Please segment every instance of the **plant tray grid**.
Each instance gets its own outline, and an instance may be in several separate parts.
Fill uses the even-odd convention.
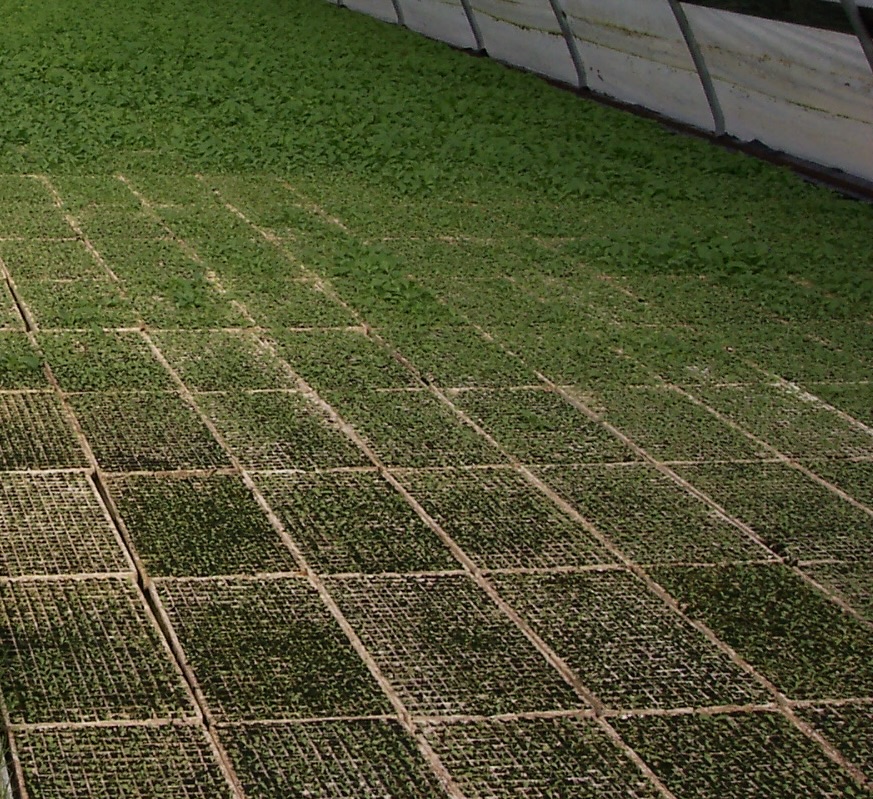
[[[72,428],[58,399],[50,394],[0,394],[0,470],[52,469],[57,468],[77,468],[86,466],[87,462]]]
[[[134,587],[132,579],[109,578],[101,579],[0,583],[0,657],[4,666],[0,682],[12,723],[69,722],[192,717],[194,713],[184,683]]]
[[[106,482],[135,548],[150,576],[199,576],[291,572],[298,568],[294,558],[241,478],[234,475],[161,476],[133,475],[124,477],[111,476]]]
[[[842,609],[784,565],[733,565],[706,568],[684,567],[656,567],[650,574],[686,607],[688,615],[703,622],[790,698],[799,700],[846,699],[869,696],[873,677],[873,637],[868,626]]]
[[[598,423],[589,418],[552,391],[533,389],[509,389],[489,391],[464,391],[453,396],[453,401],[473,418],[505,448],[524,463],[592,463],[629,461],[638,459],[625,445]]]
[[[263,291],[264,286],[258,283],[248,290],[237,291],[238,298],[243,302],[254,319],[262,326],[273,328],[316,327],[344,327],[356,324],[356,319],[351,311],[313,285],[306,282],[283,279],[269,287],[270,291]],[[288,271],[287,265],[283,271]]]
[[[873,624],[873,565],[868,558],[848,563],[826,563],[804,566],[804,572],[821,584],[829,591],[844,601]]]
[[[392,340],[427,380],[446,388],[457,387],[506,387],[539,383],[536,374],[516,358],[503,351],[499,345],[482,337],[475,328],[469,325],[428,329],[411,328],[398,336],[392,336]]]
[[[175,393],[96,393],[70,396],[70,401],[100,466],[107,471],[153,471],[183,469],[206,469],[229,465],[229,460],[195,411]]]
[[[725,423],[681,395],[666,388],[644,387],[611,387],[597,393],[598,406],[593,409],[658,461],[697,461],[735,459],[755,459],[769,456],[768,452]]]
[[[591,720],[567,718],[502,720],[447,724],[426,728],[425,734],[453,778],[466,796],[486,796],[490,799],[561,799],[565,797],[602,797],[606,799],[648,799],[658,795],[641,772]]]
[[[99,503],[86,476],[82,473],[6,474],[0,473],[0,578],[33,575],[103,573],[128,571],[132,568],[125,558],[111,523]]]
[[[675,795],[692,799],[766,797],[774,799],[796,799],[800,797],[840,797],[861,796],[848,774],[826,756],[816,743],[807,738],[780,715],[768,713],[708,716],[696,715],[665,717],[643,717],[620,719],[614,722],[619,732]]]
[[[873,517],[797,470],[781,463],[685,466],[677,467],[677,471],[691,483],[711,496],[732,515],[751,526],[774,552],[803,560],[835,559],[861,563],[868,561],[873,545]]]
[[[442,528],[482,569],[577,566],[614,562],[614,558],[581,526],[559,511],[554,504],[517,472],[506,469],[468,470],[447,469],[428,472],[400,472],[398,478]]]
[[[158,581],[158,592],[208,704],[219,720],[275,719],[378,714],[391,711],[389,705],[342,630],[307,580],[298,577],[267,580]]]
[[[727,386],[707,389],[699,393],[699,398],[738,424],[787,456],[794,458],[843,458],[851,456],[873,457],[873,436],[823,405],[800,393],[778,385],[769,385],[752,388]]]
[[[759,559],[769,557],[769,553],[743,532],[726,521],[707,505],[653,467],[640,464],[619,468],[588,466],[548,467],[537,471],[539,475],[568,499],[580,513],[632,559],[639,563],[676,562],[712,562]]]
[[[455,575],[438,576],[375,577],[328,580],[329,590],[408,710],[417,715],[492,714],[578,708],[584,704],[528,640],[468,577]]]
[[[169,375],[160,363],[155,359],[142,336],[134,332],[87,332],[38,334],[38,341],[62,390],[69,392],[144,390],[156,391],[172,388]]]
[[[170,799],[231,799],[232,793],[222,774],[215,755],[202,728],[187,725],[98,727],[58,730],[29,730],[14,733],[26,785],[30,799]]]
[[[457,568],[458,564],[437,536],[421,519],[390,483],[378,474],[361,472],[350,473],[265,475],[257,478],[258,485],[271,507],[281,518],[287,531],[301,549],[306,561],[319,573],[438,571]]]
[[[470,427],[466,425],[436,397],[426,390],[388,392],[369,390],[356,392],[331,393],[328,398],[344,419],[353,425],[386,464],[399,467],[423,467],[501,463],[505,458]]]
[[[873,460],[855,462],[836,460],[811,462],[806,464],[813,472],[822,477],[850,496],[869,507],[873,507]]]
[[[25,327],[14,300],[5,281],[0,280],[0,330],[21,330]],[[0,250],[0,257],[4,253]]]
[[[615,708],[675,708],[741,704],[769,700],[769,695],[751,678],[630,573],[621,570],[580,574],[495,575],[494,581],[503,595],[574,671],[584,685],[608,705]]]
[[[246,467],[259,470],[299,468],[323,468],[370,465],[369,461],[332,420],[311,400],[295,391],[264,394],[200,394],[197,398],[198,403],[210,417],[233,452]]]
[[[260,346],[256,335],[242,331],[236,332],[212,331],[190,331],[177,333],[161,333],[154,336],[155,343],[189,389],[197,391],[229,391],[255,389],[294,388],[294,381],[278,358],[268,353]]]
[[[287,331],[273,331],[281,353],[295,371],[320,392],[338,392],[364,389],[413,387],[418,384],[413,374],[390,354],[388,350],[364,334],[362,330],[351,330]]]
[[[14,279],[26,281],[95,279],[106,281],[109,277],[80,240],[58,241],[48,241],[30,240],[26,241],[0,242],[0,255]],[[69,229],[69,235],[74,236],[73,231]]]
[[[873,779],[873,704],[813,707],[798,711],[800,716],[810,723],[854,765],[862,770],[868,780]]]
[[[24,331],[4,330],[0,323],[0,391],[33,390],[46,390],[50,388],[43,366],[43,359],[31,343],[28,336]]]
[[[0,237],[51,238],[60,238],[71,235],[71,230],[60,211],[52,204],[48,194],[45,193],[45,202],[17,202],[3,203],[0,213]]]
[[[325,721],[276,725],[221,726],[220,733],[247,796],[251,799],[272,799],[276,797],[329,797],[336,799],[435,799],[446,796],[412,739],[395,720]]]
[[[18,280],[17,286],[22,299],[35,323],[41,329],[68,329],[136,327],[140,324],[140,319],[129,301],[115,282],[104,279],[79,279],[70,281],[48,280]]]

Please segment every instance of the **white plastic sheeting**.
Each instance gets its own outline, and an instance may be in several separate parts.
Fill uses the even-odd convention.
[[[477,43],[471,25],[459,0],[400,0],[404,23],[410,29],[449,43],[455,46],[475,50]]]
[[[758,140],[794,155],[873,179],[873,74],[857,38],[852,35],[689,5],[685,8],[711,74],[725,118],[727,132],[743,140]]]
[[[873,181],[873,70],[858,38],[853,35],[669,0],[397,0],[404,25],[459,47],[476,48],[480,43],[491,57],[572,85],[581,85],[624,102],[640,105],[705,130],[714,131],[714,120],[724,116],[726,133],[745,141],[758,140],[773,148]],[[349,7],[394,23],[398,20],[392,0],[340,0]],[[677,18],[684,11],[689,24],[688,34],[702,55],[696,65]],[[713,84],[708,98],[702,85],[710,76]],[[873,0],[858,0],[858,5],[872,7]]]
[[[484,46],[490,56],[498,60],[542,74],[572,84],[577,83],[577,74],[565,39],[561,31],[555,14],[548,0],[470,0],[483,37]]]
[[[677,22],[667,0],[565,0],[565,9],[587,70],[587,86],[593,90],[628,102],[646,107],[686,123],[712,131],[713,117],[702,88],[700,79]]]

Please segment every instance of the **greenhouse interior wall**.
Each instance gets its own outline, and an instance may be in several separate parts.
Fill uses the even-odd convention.
[[[675,0],[339,0],[338,4],[462,48],[482,52],[499,61],[654,112],[715,135],[727,135],[744,142],[758,141],[770,148],[868,181],[873,180],[873,0],[706,0],[686,3]]]

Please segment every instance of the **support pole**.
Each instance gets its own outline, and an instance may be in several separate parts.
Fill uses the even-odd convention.
[[[696,68],[713,117],[715,135],[719,137],[724,135],[726,131],[724,115],[709,70],[684,9],[678,0],[666,0],[672,10]]]
[[[581,57],[576,39],[569,22],[568,17],[561,3],[561,0],[549,0],[557,21],[566,43],[577,75],[578,88],[586,89],[588,85],[587,76],[584,64]]]
[[[868,30],[860,13],[856,0],[840,0],[844,10],[860,43],[872,71],[873,69],[873,41],[869,30]]]
[[[475,13],[470,0],[460,0],[461,4],[466,16],[471,29],[472,34],[474,38],[476,51],[483,54],[486,51],[483,34],[476,18]]]
[[[395,11],[398,26],[399,25],[405,27],[405,22],[400,0],[392,0],[392,4]]]

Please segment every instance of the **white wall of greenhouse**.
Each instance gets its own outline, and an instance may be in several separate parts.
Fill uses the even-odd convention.
[[[485,50],[491,58],[657,112],[709,132],[724,132],[743,141],[757,140],[772,148],[873,181],[873,65],[869,39],[862,46],[862,36],[758,17],[673,0],[343,0],[344,5],[387,21],[400,22],[413,30],[460,47]],[[854,0],[858,6],[873,7],[873,0]],[[683,14],[688,25],[683,32],[680,21]]]

